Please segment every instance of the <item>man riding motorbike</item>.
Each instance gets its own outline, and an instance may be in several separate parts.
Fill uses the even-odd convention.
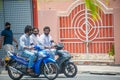
[[[50,27],[49,26],[45,26],[43,29],[43,34],[40,35],[40,41],[42,45],[44,48],[45,50],[46,48],[47,52],[48,50],[51,56],[51,58],[53,58],[54,60],[55,55],[54,51],[54,47],[51,42],[52,40],[52,38],[50,34],[49,35],[50,31]]]
[[[32,52],[30,51],[34,49],[30,44],[30,36],[32,33],[32,26],[28,25],[27,25],[24,30],[25,34],[22,35],[19,40],[19,50],[21,54],[21,56],[23,56],[29,58],[29,62],[27,72],[32,73],[32,71],[31,67],[33,66],[33,62],[35,57],[35,54]]]

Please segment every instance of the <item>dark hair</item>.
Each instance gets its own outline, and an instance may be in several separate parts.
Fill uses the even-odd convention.
[[[7,22],[6,21],[5,26],[11,25],[9,22]]]
[[[38,33],[39,31],[39,29],[38,28],[33,28],[33,32],[35,29],[37,29]]]
[[[46,29],[49,29],[50,32],[50,27],[49,26],[45,26],[43,29],[44,32]]]
[[[26,33],[32,30],[32,26],[31,25],[27,25],[24,30],[25,34]]]

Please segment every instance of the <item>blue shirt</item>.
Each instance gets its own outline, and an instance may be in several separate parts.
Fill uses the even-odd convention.
[[[4,40],[3,45],[7,44],[11,44],[12,46],[13,38],[13,34],[12,30],[9,30],[5,29],[1,32],[1,36],[4,36]]]

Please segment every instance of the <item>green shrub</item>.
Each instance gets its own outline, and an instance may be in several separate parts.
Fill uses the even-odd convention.
[[[114,56],[115,55],[114,48],[114,44],[109,52],[108,51],[109,56]]]

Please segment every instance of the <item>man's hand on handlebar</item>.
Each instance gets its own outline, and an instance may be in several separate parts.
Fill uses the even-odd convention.
[[[45,49],[52,49],[56,47],[53,46],[45,46]]]

